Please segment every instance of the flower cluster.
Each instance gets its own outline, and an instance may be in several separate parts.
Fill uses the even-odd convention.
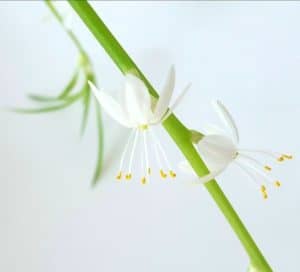
[[[167,119],[184,96],[189,88],[190,84],[186,87],[176,100],[173,105],[169,107],[175,83],[175,72],[173,66],[169,72],[167,79],[158,99],[151,95],[146,85],[137,77],[131,74],[125,75],[124,95],[119,103],[102,90],[98,90],[91,82],[90,85],[91,89],[102,107],[110,116],[122,125],[132,130],[121,157],[119,170],[116,177],[117,181],[123,179],[130,180],[132,177],[132,165],[136,150],[137,142],[142,142],[143,146],[141,164],[142,172],[141,183],[146,184],[151,173],[151,169],[148,154],[149,145],[153,145],[159,167],[159,173],[162,178],[166,178],[168,175],[173,178],[177,176],[172,169],[166,153],[151,127],[155,125],[160,124]],[[239,132],[232,116],[223,104],[219,101],[215,101],[213,105],[215,109],[227,130],[214,126],[210,126],[205,136],[199,138],[196,144],[198,150],[209,170],[209,174],[196,179],[201,183],[205,183],[212,180],[221,173],[232,163],[241,168],[259,187],[264,199],[268,198],[267,189],[267,185],[272,184],[277,187],[281,187],[281,182],[271,176],[272,167],[269,165],[262,164],[254,155],[263,155],[273,159],[278,162],[281,162],[292,159],[292,155],[264,150],[244,149],[239,147]],[[194,173],[193,169],[187,161],[180,164],[183,170]]]

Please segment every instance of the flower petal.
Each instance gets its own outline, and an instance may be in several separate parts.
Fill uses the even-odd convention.
[[[225,106],[218,100],[214,101],[213,100],[213,105],[217,113],[225,125],[229,128],[236,143],[240,142],[239,141],[239,135],[238,130],[233,118]]]
[[[224,169],[235,159],[236,155],[237,149],[235,145],[230,138],[220,135],[207,135],[200,140],[197,145],[198,150],[203,160],[206,164],[211,173],[218,173]]]
[[[225,131],[217,126],[217,125],[209,123],[209,124],[204,125],[204,126],[203,130],[206,135],[222,135],[227,136],[226,131]]]
[[[149,120],[153,118],[153,114],[151,110],[151,96],[148,91],[148,90],[143,81],[131,74],[127,74],[125,84],[125,103],[127,111],[129,114],[129,119],[137,125],[149,123]]]
[[[89,85],[93,93],[103,109],[115,120],[125,127],[132,127],[128,119],[124,110],[121,105],[117,102],[110,96],[108,95],[103,91],[98,90],[95,85],[92,82],[88,81]]]
[[[174,66],[171,66],[164,87],[161,92],[155,108],[154,115],[156,119],[161,119],[166,112],[169,106],[170,101],[172,96],[175,84],[175,71]]]
[[[162,122],[168,118],[173,112],[178,105],[184,97],[187,92],[191,86],[191,83],[189,83],[183,90],[181,93],[175,100],[171,107],[170,107],[165,115],[166,116],[163,116]]]

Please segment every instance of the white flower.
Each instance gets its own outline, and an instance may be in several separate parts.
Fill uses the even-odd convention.
[[[144,174],[141,180],[142,184],[146,184],[147,178],[151,172],[148,157],[148,131],[152,141],[158,164],[160,165],[160,176],[164,178],[168,177],[165,168],[171,177],[177,176],[172,170],[164,149],[153,132],[150,127],[161,123],[168,118],[184,96],[189,88],[190,84],[186,87],[172,105],[169,107],[175,84],[175,71],[173,65],[168,74],[167,79],[158,99],[151,96],[146,85],[137,77],[131,74],[125,75],[125,81],[122,99],[118,102],[102,90],[98,90],[91,82],[89,82],[91,89],[102,107],[111,117],[125,127],[133,129],[124,150],[121,158],[120,167],[117,177],[118,181],[123,177],[124,171],[123,167],[128,151],[129,146],[132,146],[129,159],[128,171],[125,172],[125,178],[128,180],[132,178],[132,165],[137,143],[142,135],[143,140],[142,169]]]
[[[220,101],[215,101],[213,105],[220,118],[228,130],[227,134],[224,130],[214,126],[209,127],[207,135],[202,138],[197,144],[198,150],[203,160],[207,166],[210,172],[209,174],[199,179],[199,181],[204,183],[213,179],[221,173],[232,163],[233,163],[243,170],[256,184],[260,186],[260,190],[264,198],[267,199],[267,189],[265,183],[266,182],[273,184],[277,187],[280,187],[281,183],[270,175],[272,169],[269,165],[265,165],[252,156],[256,154],[267,156],[272,158],[279,162],[292,159],[292,155],[283,154],[278,152],[274,152],[266,150],[261,150],[243,149],[239,148],[239,135],[237,127],[230,113]],[[181,163],[181,169],[189,172],[193,171],[190,165],[186,162]]]

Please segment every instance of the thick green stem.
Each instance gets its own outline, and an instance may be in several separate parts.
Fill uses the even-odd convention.
[[[140,77],[144,81],[152,95],[158,96],[154,89],[133,61],[112,34],[90,5],[85,0],[79,1],[69,0],[70,4],[78,14],[89,29],[114,62],[124,74],[129,72],[134,73]],[[222,212],[243,245],[250,259],[251,265],[257,269],[257,271],[267,272],[272,271],[270,267],[247,230],[241,221],[239,217],[228,200],[215,180],[212,180],[204,185]],[[200,177],[208,173],[208,170],[192,143],[190,131],[177,119],[175,115],[172,115],[162,124],[170,135],[198,175]]]

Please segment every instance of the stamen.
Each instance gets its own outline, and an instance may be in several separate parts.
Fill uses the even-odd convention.
[[[267,165],[263,165],[257,160],[243,153],[239,153],[240,158],[244,158],[244,159],[249,161],[256,165],[257,165],[258,170],[259,169],[262,168],[267,171],[271,171],[272,169],[271,167]]]
[[[120,165],[119,169],[120,169],[116,177],[117,180],[120,180],[122,177],[122,173],[124,161],[126,155],[128,150],[128,148],[130,144],[130,142],[134,133],[134,130],[131,130],[131,132],[126,143],[123,151],[122,154],[120,161]]]
[[[239,149],[240,151],[248,153],[254,153],[266,155],[268,156],[276,159],[281,156],[281,153],[280,152],[276,152],[267,150],[249,149]]]
[[[244,149],[240,149],[240,151],[248,153],[258,153],[262,154],[267,155],[274,158],[279,162],[283,162],[286,159],[290,160],[294,158],[292,157],[294,156],[286,154],[282,154],[279,152],[274,152],[266,150],[258,150]]]
[[[282,156],[281,156],[277,158],[278,163],[279,162],[283,162],[285,158]]]
[[[268,197],[268,195],[265,191],[264,193],[262,193],[263,198],[265,201]]]
[[[170,177],[175,178],[176,178],[176,173],[171,170],[169,172]]]
[[[134,155],[136,149],[136,145],[138,137],[139,132],[140,131],[136,130],[132,149],[130,156],[129,166],[128,169],[128,174],[124,177],[128,180],[130,180],[132,176],[131,172]]]
[[[120,170],[116,177],[117,180],[121,180],[122,178],[122,172]]]
[[[266,188],[265,185],[261,185],[261,188],[260,189],[262,193],[265,193],[266,192]]]
[[[167,175],[161,168],[160,170],[160,174],[161,178],[165,179],[166,177],[167,179]]]
[[[144,186],[147,182],[147,180],[145,176],[143,176],[141,180],[141,182]]]
[[[274,179],[273,178],[271,175],[272,174],[267,174],[261,169],[260,164],[260,163],[250,157],[249,157],[245,155],[240,155],[239,158],[241,159],[245,159],[245,162],[242,162],[252,169],[266,181],[270,183],[271,184],[273,184]]]
[[[155,142],[154,142],[153,146],[154,144],[155,156],[157,161],[157,165],[161,168],[162,167],[162,163],[160,158],[158,149],[156,144]]]
[[[259,185],[261,190],[262,188],[260,180],[259,182],[256,176],[247,168],[248,167],[244,165],[244,163],[237,160],[233,161],[235,165],[237,165],[241,170],[247,174],[254,183],[255,183],[258,187]]]
[[[144,147],[145,155],[145,162],[146,166],[145,164],[147,171],[147,175],[150,175],[151,170],[149,166],[148,150],[147,143],[147,132],[145,132],[147,131],[143,132]]]
[[[280,187],[281,186],[281,182],[277,180],[274,182],[274,184],[276,187]]]
[[[165,173],[163,169],[163,165],[160,155],[159,151],[160,151],[158,147],[157,140],[154,136],[154,134],[151,129],[150,132],[152,133],[150,134],[152,138],[153,142],[154,149],[155,151],[155,155],[157,163],[157,165],[158,165],[160,169],[159,173],[162,179],[163,177],[163,179],[167,178],[167,173]]]
[[[289,160],[293,159],[293,156],[291,155],[283,154],[282,157]]]
[[[169,169],[169,173],[170,177],[174,178],[176,177],[176,173],[175,172],[171,170],[171,165],[167,157],[166,153],[163,148],[160,142],[157,138],[153,131],[151,129],[150,131],[155,143],[156,143],[156,150],[157,158],[159,158],[158,151],[159,150],[160,151],[168,169]],[[160,172],[160,176],[165,179],[167,176],[167,175],[161,168]],[[160,159],[158,159],[160,161],[160,165],[161,163]],[[158,146],[158,150],[157,149]]]
[[[127,180],[131,180],[132,176],[132,175],[133,174],[129,173],[125,175],[125,179]]]
[[[260,190],[264,199],[267,199],[268,197],[267,190],[265,186],[266,185],[261,185],[261,186]]]
[[[267,191],[265,186],[263,185],[261,185],[261,190],[260,188],[263,198],[265,199],[269,198],[268,197]]]
[[[264,169],[267,171],[271,171],[272,169],[270,166],[266,165],[265,164]]]

